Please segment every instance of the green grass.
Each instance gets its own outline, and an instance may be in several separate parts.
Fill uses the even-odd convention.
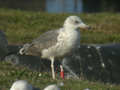
[[[119,85],[105,84],[98,82],[92,82],[85,80],[77,80],[69,79],[63,80],[59,79],[57,80],[52,80],[51,75],[51,74],[45,72],[40,74],[43,74],[40,76],[39,77],[40,73],[41,72],[32,71],[24,67],[20,67],[11,65],[10,63],[0,62],[0,90],[9,90],[10,87],[14,81],[18,79],[18,80],[21,79],[26,80],[30,83],[36,87],[43,89],[46,86],[50,84],[56,84],[54,83],[64,82],[64,87],[63,85],[62,90],[82,90],[86,88],[88,88],[92,90],[119,90],[120,88],[120,86]]]
[[[84,22],[91,26],[92,28],[90,31],[86,30],[81,30],[81,43],[100,43],[98,44],[105,43],[119,43],[120,41],[120,13],[102,13],[82,14],[51,14],[39,12],[32,12],[16,10],[4,9],[0,9],[0,29],[3,29],[5,32],[7,36],[8,42],[14,44],[19,44],[29,42],[33,39],[37,37],[41,34],[47,31],[52,29],[56,29],[62,26],[64,21],[67,16],[74,15],[80,16]],[[89,88],[92,90],[118,90],[120,89],[120,85],[106,84],[104,84],[100,82],[93,82],[85,80],[71,80],[73,79],[67,80],[62,80],[60,79],[56,80],[52,80],[50,74],[45,72],[40,76],[39,75],[41,72],[32,71],[24,67],[17,67],[12,65],[8,63],[0,62],[0,90],[9,90],[10,87],[13,82],[17,79],[23,79],[27,80],[32,84],[37,87],[39,87],[42,89],[47,85],[53,83],[55,83],[63,81],[65,85],[62,88],[62,90],[82,90],[85,88]]]
[[[120,42],[120,24],[119,26],[120,20],[120,13],[101,13],[83,14],[51,14],[39,12],[32,12],[16,10],[4,9],[0,9],[0,29],[2,29],[5,31],[8,38],[9,43],[24,43],[29,42],[33,39],[37,37],[41,34],[47,31],[52,29],[56,29],[62,26],[64,21],[67,16],[74,15],[80,16],[84,22],[91,26],[93,28],[90,30],[81,30],[81,43],[116,43]]]

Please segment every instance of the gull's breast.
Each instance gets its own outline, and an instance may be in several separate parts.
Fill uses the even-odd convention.
[[[52,56],[55,57],[60,57],[65,55],[76,49],[80,44],[80,32],[76,30],[73,30],[69,31],[60,31],[60,32],[57,38],[57,43],[53,46],[47,49],[44,49],[42,52],[42,57],[44,58],[48,58]]]
[[[73,50],[74,50],[79,47],[80,43],[80,32],[76,30],[71,30],[61,33],[61,35],[58,40],[59,41],[59,45],[58,45],[60,49],[58,50],[62,53],[60,54],[65,54],[71,52]]]

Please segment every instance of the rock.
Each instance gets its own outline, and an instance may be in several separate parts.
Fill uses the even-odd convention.
[[[110,44],[96,45],[92,44],[94,45],[81,45],[81,46],[76,52],[72,53],[72,55],[64,57],[63,60],[55,60],[55,67],[59,68],[59,65],[62,64],[64,68],[65,74],[67,77],[72,78],[80,78],[87,79],[92,81],[97,80],[104,82],[119,83],[120,83],[120,64],[119,66],[120,60],[119,61],[120,55],[120,44]],[[44,60],[39,57],[31,56],[27,56],[23,55],[23,56],[15,54],[11,54],[13,55],[6,56],[5,60],[8,61],[12,62],[15,65],[23,65],[28,67],[31,69],[41,71],[50,71],[50,61],[48,60]],[[15,49],[16,54],[19,50],[19,47],[18,49]]]
[[[70,60],[66,60],[66,66],[69,67],[69,70],[67,70],[67,68],[65,69],[70,72],[71,72],[71,71],[75,73],[78,76],[83,77],[89,80],[97,80],[105,82],[118,83],[120,83],[120,65],[119,67],[120,59],[119,61],[120,55],[120,44],[105,44],[107,45],[103,44],[105,45],[81,45],[81,46],[78,51],[71,56],[67,57]],[[64,63],[64,60],[63,61]]]
[[[22,55],[12,54],[10,55],[5,57],[5,61],[17,66],[24,66],[29,68],[33,70],[42,72],[45,71],[43,72],[47,71],[50,71],[51,69],[50,64],[50,60],[41,59],[40,57],[32,56]],[[55,65],[56,67],[59,62],[58,60],[56,63],[55,61]]]
[[[5,35],[3,31],[0,30],[0,59],[2,60],[4,56],[8,54],[8,49],[7,46],[8,48],[8,43]]]
[[[8,45],[9,55],[12,54],[19,54],[19,51],[22,46],[23,45],[15,45],[11,44],[13,45]]]

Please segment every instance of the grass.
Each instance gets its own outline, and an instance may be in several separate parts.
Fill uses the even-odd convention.
[[[81,17],[83,21],[92,27],[92,29],[88,31],[89,30],[81,30],[81,43],[118,43],[120,42],[120,25],[119,27],[120,19],[120,13],[101,13],[83,14],[51,14],[39,12],[32,12],[16,10],[4,9],[0,9],[0,29],[3,29],[6,33],[9,43],[24,43],[29,42],[33,39],[37,37],[41,34],[47,31],[52,29],[56,29],[62,26],[64,21],[66,17],[72,15],[76,15]]]
[[[52,81],[51,76],[50,74],[45,72],[40,76],[41,73],[40,72],[32,71],[24,67],[19,67],[11,65],[10,63],[0,62],[0,90],[9,90],[10,87],[14,81],[18,79],[22,79],[26,80],[30,83],[36,87],[43,89],[46,86],[50,84],[56,84],[54,83],[64,82],[64,87],[63,85],[62,90],[82,90],[86,88],[88,88],[92,90],[119,90],[120,86],[119,85],[105,84],[98,82],[91,82],[86,80],[82,81],[84,80],[77,80],[69,79],[63,80],[59,79],[57,80],[53,80]]]
[[[61,27],[66,17],[72,15],[76,15],[81,17],[83,21],[92,27],[92,30],[88,31],[89,30],[81,30],[81,43],[95,43],[99,44],[104,43],[119,43],[120,41],[120,13],[102,13],[82,14],[51,14],[39,12],[22,11],[18,10],[4,9],[0,9],[0,29],[4,30],[7,36],[7,37],[9,44],[20,44],[24,43],[29,42],[33,39],[37,37],[41,34],[49,30],[54,29]],[[64,80],[59,79],[57,80],[52,80],[50,74],[45,72],[41,74],[43,75],[41,76],[39,76],[41,72],[32,71],[24,67],[17,67],[5,62],[0,62],[0,90],[9,90],[10,87],[13,82],[17,79],[23,79],[27,80],[32,84],[37,87],[39,87],[42,89],[47,85],[53,83],[55,83],[63,81],[65,85],[62,88],[62,90],[82,90],[86,88],[90,88],[92,90],[118,90],[120,89],[120,85],[106,84],[104,84],[100,82],[92,82],[85,80],[72,80],[74,79]]]

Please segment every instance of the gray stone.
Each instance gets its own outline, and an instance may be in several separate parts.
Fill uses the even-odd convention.
[[[5,55],[7,55],[8,51],[8,49],[7,46],[8,48],[8,43],[5,35],[3,31],[0,30],[0,59],[2,60]]]
[[[96,45],[92,44],[94,45],[81,45],[81,47],[75,52],[70,55],[72,56],[67,56],[62,59],[64,60],[55,60],[55,67],[59,68],[59,65],[62,64],[64,68],[65,72],[65,75],[67,75],[67,77],[74,78],[81,78],[90,80],[94,81],[99,80],[99,81],[115,83],[120,83],[120,64],[119,66],[120,60],[119,61],[120,55],[120,44],[110,44]],[[12,55],[6,56],[5,60],[8,61],[12,62],[15,65],[23,65],[28,67],[31,69],[41,71],[50,71],[50,61],[48,60],[44,60],[39,57],[33,56],[23,56],[15,54],[10,54]],[[17,53],[19,50],[18,46],[15,52]],[[60,71],[58,68],[57,71]]]
[[[47,60],[42,60],[38,57],[34,56],[30,56],[22,55],[12,54],[10,55],[5,57],[5,61],[17,66],[21,66],[21,65],[29,68],[33,70],[40,71],[49,71],[50,66],[50,62]]]

